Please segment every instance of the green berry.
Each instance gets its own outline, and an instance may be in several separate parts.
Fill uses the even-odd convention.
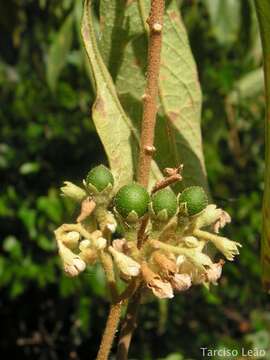
[[[117,193],[115,197],[115,207],[118,213],[126,219],[131,212],[135,212],[139,218],[143,216],[147,211],[150,199],[149,195],[145,188],[138,184],[135,183],[123,186]]]
[[[179,201],[180,205],[182,204],[186,204],[187,214],[187,215],[192,216],[197,214],[204,210],[205,208],[208,204],[208,199],[206,194],[202,187],[196,186],[192,186],[187,188],[181,193],[179,197]]]
[[[157,216],[162,210],[166,210],[168,218],[170,218],[176,214],[177,208],[177,198],[176,196],[171,190],[167,189],[163,189],[158,191],[153,195],[152,200],[152,207],[154,211],[154,212]]]
[[[111,172],[107,167],[103,165],[99,165],[90,170],[86,178],[86,184],[94,186],[99,192],[103,191],[109,184],[113,185],[114,184],[114,180],[113,176]]]

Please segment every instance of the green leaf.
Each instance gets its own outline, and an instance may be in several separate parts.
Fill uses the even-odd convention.
[[[56,34],[54,39],[49,49],[48,54],[46,72],[46,76],[48,84],[51,90],[54,91],[56,87],[58,79],[62,70],[66,64],[69,52],[71,48],[73,36],[73,22],[74,20],[72,11],[67,17],[64,22],[58,33]]]
[[[201,94],[196,67],[190,48],[187,36],[176,2],[172,0],[166,8],[164,23],[163,41],[159,88],[160,102],[155,138],[155,145],[157,149],[156,160],[160,169],[170,166],[176,166],[180,163],[184,163],[184,180],[181,186],[192,185],[200,185],[207,189],[207,182],[202,147],[200,123],[201,117]],[[122,46],[113,42],[111,48],[118,47],[123,49],[122,60],[115,80],[117,91],[124,107],[135,125],[138,126],[142,113],[141,97],[144,91],[145,85],[146,62],[147,54],[147,40],[145,32],[145,16],[149,7],[149,1],[140,0],[140,12],[137,2],[131,2],[126,7],[124,18],[121,22],[125,36],[121,32]],[[102,32],[100,46],[105,55],[104,56],[112,72],[116,70],[110,57],[107,45],[110,39],[114,40],[113,33],[113,26],[111,25],[111,32]],[[110,10],[114,19],[118,1],[111,1]],[[106,25],[110,14],[103,5],[104,10],[101,14],[101,18],[106,17]],[[102,0],[106,4],[108,0]],[[113,2],[115,6],[111,7]]]
[[[263,219],[261,246],[262,272],[262,279],[265,289],[270,293],[270,215],[269,217],[270,211],[270,2],[267,0],[256,0],[255,3],[257,15],[259,21],[260,33],[262,42],[263,52],[264,66],[265,86],[266,108],[265,133],[265,171],[264,186],[263,207],[262,211]]]
[[[114,1],[108,0],[104,0],[100,2],[100,28],[102,35],[100,43],[101,54],[103,58],[105,63],[108,68],[113,79],[115,79],[118,69],[121,64],[125,43],[128,39],[127,38],[128,33],[124,30],[123,24],[125,17],[126,0],[120,0]]]
[[[37,173],[40,169],[40,164],[36,162],[28,162],[23,164],[22,164],[19,169],[20,174],[25,175],[27,175],[33,173]]]
[[[227,98],[230,104],[238,104],[240,99],[240,101],[241,101],[249,99],[254,97],[260,93],[262,93],[264,88],[264,77],[263,70],[262,68],[258,68],[246,74],[235,83],[233,91],[229,94]]]
[[[113,173],[116,179],[117,187],[132,181],[135,171],[135,167],[133,159],[136,155],[139,143],[139,133],[126,114],[123,109],[118,98],[115,88],[110,75],[103,61],[98,48],[92,20],[92,16],[90,8],[92,1],[86,0],[84,6],[84,11],[81,31],[92,72],[94,77],[96,92],[96,99],[92,111],[93,120],[104,147]],[[154,179],[160,179],[161,175],[157,166],[153,163],[152,172]]]
[[[160,77],[159,86],[160,100],[162,107],[162,112],[166,116],[159,122],[161,127],[168,133],[167,139],[168,145],[166,151],[161,151],[158,162],[162,167],[169,166],[162,162],[166,153],[170,154],[171,160],[167,159],[167,163],[171,162],[172,166],[180,163],[184,163],[184,173],[183,186],[192,185],[200,185],[207,189],[207,184],[202,145],[201,130],[200,126],[201,122],[201,111],[202,99],[200,85],[195,62],[190,47],[186,31],[181,18],[176,1],[172,1],[166,9],[164,20],[163,45],[162,47]]]
[[[22,255],[22,249],[21,244],[18,240],[18,239],[13,236],[9,236],[5,238],[3,244],[3,248],[6,252],[10,253],[13,258],[20,258]]]
[[[241,22],[241,1],[237,0],[205,0],[205,4],[209,13],[212,26],[212,30],[216,38],[220,44],[225,45],[230,45],[236,40],[238,35]]]
[[[50,190],[48,196],[42,196],[37,199],[37,203],[36,206],[38,210],[47,215],[48,219],[52,220],[51,221],[56,223],[60,223],[63,213],[63,205],[61,200],[57,194],[54,190]]]

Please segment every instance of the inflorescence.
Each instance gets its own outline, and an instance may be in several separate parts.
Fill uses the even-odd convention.
[[[92,265],[100,260],[102,264],[107,256],[114,265],[111,271],[127,283],[136,280],[137,285],[151,290],[153,294],[159,298],[172,298],[175,292],[185,291],[193,285],[202,284],[207,287],[211,284],[216,284],[221,275],[225,261],[221,258],[215,263],[205,251],[207,243],[212,243],[225,259],[233,261],[241,244],[218,235],[220,229],[231,221],[229,214],[213,204],[208,204],[208,199],[204,190],[198,186],[188,187],[177,195],[166,185],[182,179],[181,174],[182,166],[176,169],[166,169],[167,176],[153,187],[151,194],[143,187],[135,182],[122,187],[117,191],[111,171],[103,165],[99,165],[90,171],[83,182],[83,187],[79,187],[70,182],[66,181],[61,189],[64,196],[68,197],[81,204],[81,211],[74,224],[62,224],[55,232],[59,252],[65,273],[73,278],[85,270],[88,265]]]

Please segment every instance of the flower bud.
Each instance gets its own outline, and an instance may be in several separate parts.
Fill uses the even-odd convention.
[[[73,199],[74,201],[81,202],[86,196],[87,195],[85,191],[81,188],[71,182],[67,181],[65,181],[63,187],[61,187],[61,191],[64,196]]]
[[[196,220],[196,224],[195,227],[199,229],[202,228],[207,227],[211,225],[213,226],[215,232],[218,233],[220,228],[222,228],[228,223],[231,221],[230,215],[226,212],[215,205],[213,204],[209,204],[205,209],[198,217]]]
[[[179,200],[180,212],[189,216],[193,216],[198,214],[203,210],[204,210],[208,203],[208,199],[206,194],[202,187],[196,186],[192,186],[187,188],[179,195]]]
[[[63,268],[67,275],[71,276],[72,277],[79,275],[79,273],[85,270],[86,265],[84,261],[79,256],[75,254],[63,244],[59,241],[58,240],[58,244],[59,254],[62,260],[63,264]]]
[[[89,239],[85,239],[81,241],[79,246],[79,250],[82,251],[86,249],[91,247],[91,241]]]
[[[112,188],[114,184],[114,180],[113,176],[111,172],[107,167],[103,165],[99,165],[90,170],[87,175],[85,182],[86,186],[91,192],[95,193],[99,193],[103,191],[112,189]]]
[[[209,282],[215,284],[215,285],[217,284],[217,280],[221,277],[222,272],[222,268],[225,262],[222,260],[221,259],[218,263],[215,263],[212,265],[210,267],[207,271],[207,273],[206,275]]]
[[[138,276],[140,271],[140,264],[135,261],[130,257],[116,250],[111,246],[108,249],[109,251],[112,255],[117,266],[122,273],[128,276]]]
[[[193,236],[187,236],[183,238],[183,243],[189,248],[195,248],[199,246],[199,242],[197,238]]]
[[[98,257],[97,251],[93,249],[89,248],[83,248],[79,255],[82,260],[87,264],[89,265],[93,265],[96,261]]]
[[[178,205],[177,202],[177,198],[175,194],[171,190],[167,189],[162,189],[158,191],[152,196],[151,209],[152,215],[161,221],[167,221],[171,218],[176,214]]]
[[[75,231],[71,231],[64,234],[61,239],[64,245],[69,248],[71,249],[75,249],[78,245],[80,239],[80,235],[79,232]]]
[[[146,213],[148,209],[149,199],[149,195],[144,187],[138,184],[134,183],[127,185],[123,186],[117,193],[114,200],[115,206],[115,210],[128,222],[136,222],[140,218]]]
[[[101,237],[100,237],[96,239],[94,239],[92,240],[93,246],[96,250],[100,250],[99,251],[104,249],[105,248],[107,244],[107,240],[105,238]]]

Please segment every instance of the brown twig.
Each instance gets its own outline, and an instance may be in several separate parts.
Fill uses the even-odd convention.
[[[142,98],[144,103],[143,110],[143,116],[141,134],[141,143],[139,159],[138,176],[138,180],[143,186],[147,187],[149,179],[151,164],[151,162],[155,149],[153,145],[154,139],[154,133],[156,120],[158,88],[158,79],[159,75],[162,40],[163,14],[164,12],[164,0],[151,0],[151,9],[149,17],[147,21],[150,30],[149,35],[148,60],[147,77],[147,82],[145,92]]]
[[[113,341],[114,335],[117,329],[120,318],[121,312],[121,308],[122,304],[121,302],[117,302],[117,303],[111,305],[110,311],[107,320],[105,329],[97,356],[96,360],[107,360],[110,352]]]
[[[165,171],[167,175],[164,179],[161,180],[156,183],[152,190],[152,194],[166,187],[171,185],[176,182],[182,180],[181,172],[183,168],[183,165],[178,166],[180,167],[174,168],[166,168]]]
[[[137,326],[137,318],[139,307],[141,296],[141,288],[139,287],[129,302],[125,318],[122,325],[118,344],[117,355],[117,360],[124,360],[128,359],[128,353],[131,340],[133,333]]]
[[[141,133],[141,141],[138,172],[138,182],[147,188],[149,181],[152,157],[155,151],[154,144],[154,135],[155,129],[157,108],[158,86],[162,41],[163,18],[165,2],[164,0],[151,0],[151,8],[149,17],[147,21],[149,28],[148,64],[147,73],[147,79],[145,92],[142,97],[143,101],[143,115]],[[132,335],[136,326],[136,322],[141,296],[141,288],[138,288],[136,292],[129,302],[126,313],[125,319],[122,326],[120,336],[117,355],[117,360],[126,360],[128,357],[128,353]],[[139,237],[138,246],[143,239],[147,223],[147,218],[142,222],[141,229],[143,232],[139,233]]]
[[[174,168],[167,168],[163,171],[165,172],[167,176],[163,179],[157,182],[153,188],[151,192],[153,194],[159,190],[160,190],[175,183],[175,182],[183,180],[182,179],[181,172],[183,168],[183,165],[178,166],[180,167]],[[140,249],[144,242],[146,237],[145,235],[145,231],[148,223],[149,218],[148,214],[142,219],[140,227],[138,231],[138,238],[137,245],[139,249]]]

